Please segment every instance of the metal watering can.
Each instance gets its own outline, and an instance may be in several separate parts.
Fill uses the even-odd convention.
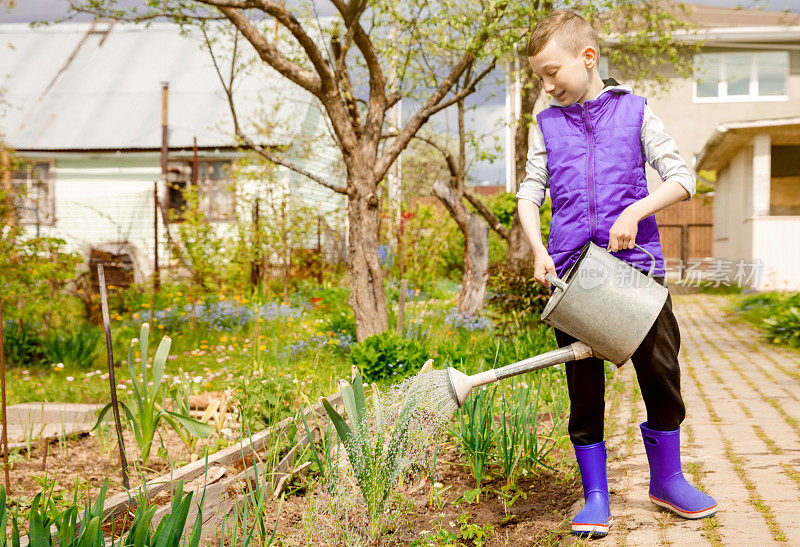
[[[546,279],[555,287],[542,313],[542,320],[578,339],[576,343],[508,365],[469,376],[451,367],[447,368],[450,393],[460,408],[473,388],[509,377],[566,362],[593,356],[610,361],[619,366],[626,362],[639,346],[657,318],[668,296],[668,289],[653,279],[654,257],[640,245],[634,245],[650,257],[651,264],[647,275],[614,256],[608,251],[590,241],[585,244],[576,262],[560,278],[548,273]]]

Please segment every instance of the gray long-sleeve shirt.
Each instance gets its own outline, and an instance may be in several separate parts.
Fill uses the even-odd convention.
[[[640,135],[642,148],[647,161],[657,172],[663,181],[671,180],[677,182],[688,191],[689,197],[684,201],[689,201],[695,192],[696,182],[694,175],[680,155],[676,143],[667,133],[662,122],[653,112],[648,105],[645,105],[643,121]],[[545,198],[546,190],[549,186],[549,171],[543,133],[537,124],[533,132],[531,145],[528,150],[526,166],[526,175],[516,195],[517,199],[528,199],[540,208]],[[630,90],[628,86],[614,84],[606,85],[599,95],[609,90],[617,87]],[[549,105],[557,107],[562,107],[556,99],[551,99]]]

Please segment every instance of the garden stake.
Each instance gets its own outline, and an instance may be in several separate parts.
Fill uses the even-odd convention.
[[[400,292],[399,297],[397,318],[396,331],[398,335],[403,336],[404,324],[404,310],[406,298],[407,283],[407,279],[402,279],[400,283]]]
[[[123,480],[123,484],[126,489],[130,488],[127,470],[127,462],[122,431],[116,392],[116,384],[114,372],[113,347],[110,329],[110,324],[106,292],[106,288],[103,265],[98,263],[98,277],[101,300],[101,306],[107,350],[109,377],[112,407],[114,417],[119,449]]]
[[[3,456],[4,469],[6,488],[6,493],[10,493],[10,476],[8,458],[7,420],[6,395],[6,382],[4,336],[3,313],[3,299],[0,297],[0,389],[2,392],[2,434]]]

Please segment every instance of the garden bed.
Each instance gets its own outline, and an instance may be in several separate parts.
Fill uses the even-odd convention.
[[[562,474],[544,470],[533,477],[520,477],[514,490],[503,500],[504,477],[495,476],[483,483],[480,500],[472,503],[464,500],[474,494],[475,482],[466,464],[458,460],[463,457],[452,443],[442,447],[437,475],[439,486],[435,490],[442,493],[434,496],[433,506],[430,505],[430,485],[425,483],[406,482],[398,491],[392,511],[396,514],[393,527],[385,530],[380,539],[380,545],[410,545],[417,541],[419,545],[481,544],[480,533],[485,534],[486,545],[560,544],[570,531],[566,524],[572,506],[581,496],[581,485]],[[309,543],[309,530],[313,529],[315,516],[312,512],[315,503],[325,496],[324,492],[314,491],[302,496],[291,496],[283,502],[274,499],[268,506],[265,518],[267,522],[277,522],[276,537],[287,545],[304,545]],[[471,538],[465,536],[470,533],[477,535]]]

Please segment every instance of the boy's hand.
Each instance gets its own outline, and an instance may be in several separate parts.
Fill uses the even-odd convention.
[[[608,250],[615,252],[621,249],[629,248],[633,248],[638,229],[638,223],[639,219],[631,212],[626,208],[619,216],[610,229]]]
[[[546,274],[551,273],[556,276],[556,272],[554,262],[544,247],[541,248],[534,251],[534,277],[535,281],[549,288],[550,284],[545,278]]]

